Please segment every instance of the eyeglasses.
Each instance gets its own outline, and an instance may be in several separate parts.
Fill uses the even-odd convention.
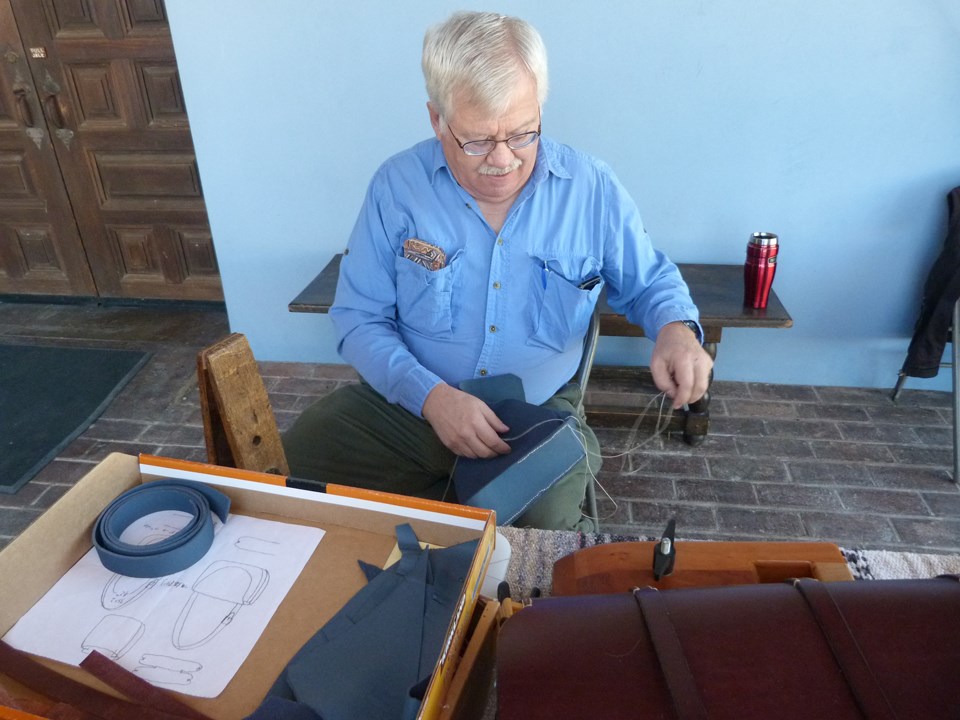
[[[471,156],[484,156],[492,152],[498,143],[505,143],[507,147],[513,150],[521,149],[534,143],[540,135],[542,123],[538,123],[537,131],[531,131],[514,135],[502,140],[495,140],[491,139],[462,142],[450,131],[451,135],[466,155]]]

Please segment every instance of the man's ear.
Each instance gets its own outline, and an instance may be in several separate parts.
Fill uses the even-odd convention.
[[[430,118],[431,126],[433,127],[435,134],[438,139],[441,139],[441,127],[440,114],[431,102],[427,101],[427,106]]]

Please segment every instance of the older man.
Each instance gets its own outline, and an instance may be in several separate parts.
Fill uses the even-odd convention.
[[[712,361],[701,348],[698,312],[676,267],[652,247],[634,202],[606,164],[540,135],[548,87],[546,54],[540,35],[523,20],[490,13],[459,13],[426,32],[422,63],[429,99],[427,107],[435,136],[387,160],[374,175],[343,259],[332,317],[339,339],[339,351],[365,381],[338,390],[306,410],[284,439],[293,475],[432,497],[450,497],[448,479],[458,457],[489,458],[508,452],[508,427],[485,402],[458,388],[464,380],[513,373],[522,379],[527,402],[576,413],[581,390],[568,382],[577,368],[588,323],[603,285],[610,305],[656,339],[651,362],[654,381],[677,408],[700,398],[706,390]],[[590,528],[580,509],[589,477],[599,469],[599,447],[593,432],[581,421],[587,458],[542,496],[515,524],[547,528]]]

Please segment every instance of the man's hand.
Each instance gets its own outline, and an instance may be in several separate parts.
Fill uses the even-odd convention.
[[[422,409],[422,415],[430,424],[443,444],[457,455],[469,458],[490,458],[510,452],[510,447],[499,436],[510,429],[500,420],[489,406],[478,398],[441,382],[428,393]]]
[[[678,409],[701,398],[707,390],[713,361],[700,345],[694,333],[681,322],[673,322],[662,327],[657,337],[651,360],[651,370],[655,385],[671,399],[673,408]]]

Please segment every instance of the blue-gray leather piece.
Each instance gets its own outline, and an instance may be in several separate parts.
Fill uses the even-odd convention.
[[[226,522],[231,500],[220,492],[201,483],[187,480],[163,479],[137,486],[120,495],[103,510],[93,527],[93,544],[104,566],[111,571],[130,577],[160,577],[184,570],[200,560],[209,549],[214,536],[213,515],[217,515],[222,522]],[[128,526],[149,514],[167,510],[182,511],[192,516],[186,526],[172,536],[148,545],[134,545],[120,541],[120,536]]]
[[[526,397],[521,378],[511,372],[506,374],[467,379],[460,383],[459,389],[475,396],[490,405],[508,399],[525,401]]]
[[[584,444],[577,427],[577,419],[569,413],[510,399],[490,405],[495,413],[510,429],[505,439],[512,452],[489,459],[458,458],[453,477],[458,501],[464,504],[495,510],[499,524],[510,524],[519,517],[540,497],[585,457]]]
[[[399,720],[416,716],[420,703],[415,689],[428,679],[436,663],[458,599],[477,548],[476,540],[441,549],[422,550],[410,525],[396,527],[402,559],[390,567],[375,574],[369,566],[364,571],[373,578],[350,599],[338,613],[305,644],[291,660],[260,707],[248,720],[309,718],[302,706],[311,708],[315,717],[325,720]]]

